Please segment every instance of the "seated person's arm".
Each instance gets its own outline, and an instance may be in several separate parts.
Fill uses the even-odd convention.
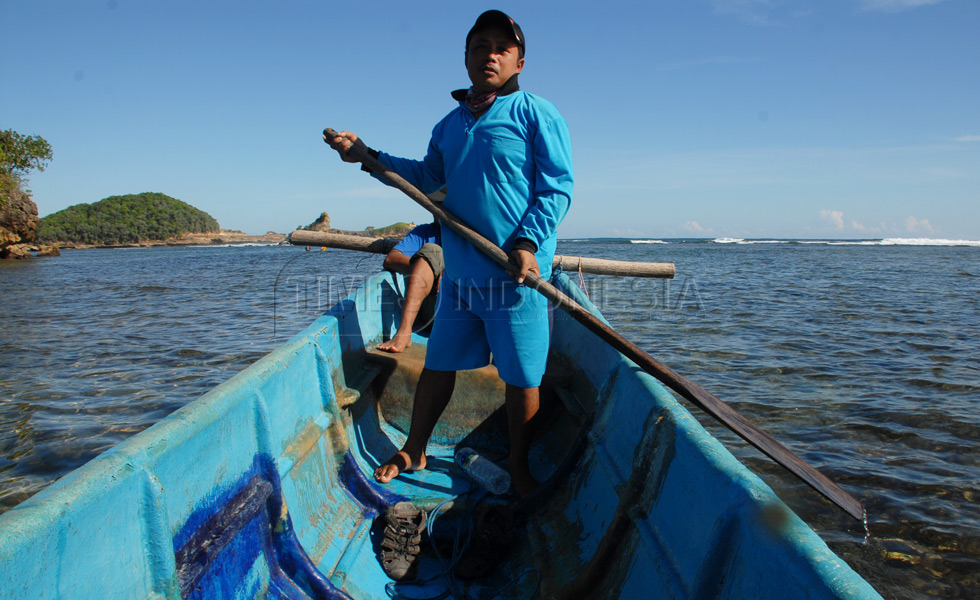
[[[392,250],[387,255],[382,266],[386,270],[406,275],[410,273],[410,258],[400,251],[398,250]]]

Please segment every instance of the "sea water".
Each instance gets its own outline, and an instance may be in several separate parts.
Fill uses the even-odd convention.
[[[980,598],[980,243],[954,240],[867,240],[855,241],[727,240],[588,240],[560,242],[559,253],[612,259],[675,262],[678,276],[669,281],[583,275],[580,282],[611,324],[629,339],[749,417],[864,503],[868,513],[867,530],[691,405],[687,408],[747,466],[757,473],[852,566],[887,598]],[[61,257],[0,263],[0,510],[7,510],[62,475],[216,386],[287,340],[379,268],[382,257],[345,251],[279,247],[207,247],[64,251]]]

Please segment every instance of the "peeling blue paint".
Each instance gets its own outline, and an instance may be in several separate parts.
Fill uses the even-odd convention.
[[[346,452],[340,470],[340,480],[351,495],[359,504],[370,509],[375,515],[384,513],[387,507],[399,502],[411,500],[409,498],[389,492],[379,485],[370,482],[358,466],[351,452]]]
[[[473,432],[458,442],[430,444],[429,468],[383,486],[371,481],[368,465],[393,452],[395,430],[375,417],[381,391],[366,388],[355,404],[337,405],[336,391],[345,392],[347,373],[359,374],[364,349],[392,331],[391,274],[381,274],[283,346],[206,395],[67,476],[0,518],[0,582],[5,600],[139,598],[192,599],[298,598],[387,600],[387,579],[379,563],[372,523],[389,505],[405,499],[431,507],[470,488],[452,466],[453,444],[467,445],[487,432]],[[487,596],[532,570],[539,574],[542,598],[715,596],[728,597],[880,598],[753,474],[735,460],[664,388],[561,312],[553,313],[552,358],[568,368],[565,395],[574,410],[554,407],[532,449],[531,465],[544,484],[534,497],[515,505],[521,511],[515,543],[491,578],[466,587],[471,596]],[[453,502],[442,525],[461,522],[472,501]],[[590,303],[565,276],[558,276],[555,284],[588,308]],[[423,579],[438,576],[441,566],[422,561]],[[766,517],[774,509],[787,512],[777,528]],[[297,424],[313,424],[319,428],[293,431]]]

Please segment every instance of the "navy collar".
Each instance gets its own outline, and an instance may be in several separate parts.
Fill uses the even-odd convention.
[[[514,74],[497,92],[497,96],[500,97],[509,95],[517,91],[519,91],[518,74]],[[469,91],[468,87],[467,89],[458,89],[451,92],[453,99],[459,102],[464,102]]]

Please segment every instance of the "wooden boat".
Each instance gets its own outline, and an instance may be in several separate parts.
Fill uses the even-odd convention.
[[[10,599],[75,598],[455,598],[880,598],[874,589],[837,556],[753,474],[733,458],[660,384],[560,311],[553,312],[552,352],[543,393],[543,422],[532,450],[532,468],[544,484],[535,495],[518,503],[515,542],[489,577],[464,584],[445,571],[447,556],[424,541],[418,582],[392,583],[378,561],[378,515],[394,502],[406,499],[428,510],[433,541],[453,540],[480,502],[507,503],[514,498],[487,496],[453,465],[454,450],[468,446],[491,458],[505,455],[507,443],[502,386],[492,367],[460,374],[457,391],[429,446],[429,468],[379,486],[369,474],[404,441],[425,340],[419,337],[404,355],[381,355],[369,349],[394,330],[403,280],[381,273],[283,346],[204,396],[65,477],[0,518],[0,595]],[[568,279],[558,274],[554,284],[591,310],[596,310]]]

